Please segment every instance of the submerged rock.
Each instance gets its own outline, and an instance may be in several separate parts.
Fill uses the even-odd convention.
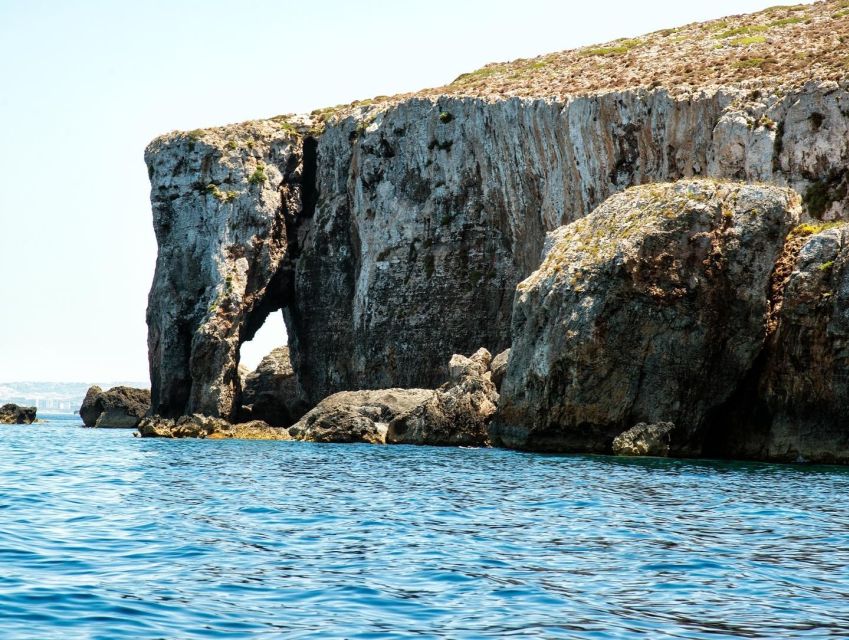
[[[672,431],[676,428],[674,424],[666,422],[652,424],[640,423],[617,436],[612,442],[612,452],[617,455],[630,456],[648,456],[663,457],[669,455]]]
[[[115,428],[135,428],[150,409],[150,390],[122,386],[114,387],[106,391],[93,384],[88,390],[79,411],[80,416],[86,427]]]
[[[175,419],[163,418],[159,416],[153,416],[142,419],[138,426],[138,434],[142,437],[174,438],[239,439],[270,440],[292,440],[286,429],[273,427],[262,421],[256,420],[243,423],[233,424],[222,419],[196,414]]]
[[[0,406],[0,424],[32,424],[36,419],[37,408],[30,406],[22,406],[12,403],[8,403]]]
[[[308,408],[304,395],[290,362],[289,347],[277,347],[263,358],[256,370],[248,374],[244,379],[242,398],[244,414],[256,419],[262,420],[274,426],[287,427],[299,420],[306,412]]]
[[[518,286],[513,315],[513,342],[498,413],[491,430],[493,440],[510,447],[566,451],[609,452],[613,439],[631,424],[673,422],[677,427],[672,445],[674,453],[699,453],[707,415],[729,398],[752,367],[766,340],[771,289],[769,280],[787,235],[801,215],[799,197],[788,189],[697,180],[635,187],[612,197],[592,214],[549,235],[543,266]]]

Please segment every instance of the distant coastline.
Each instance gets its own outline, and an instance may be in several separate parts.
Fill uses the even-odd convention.
[[[94,384],[106,388],[122,385],[140,387],[148,387],[148,382],[130,381],[100,382],[47,382],[17,381],[19,382],[0,382],[0,404],[7,403],[14,403],[23,406],[35,406],[38,410],[40,415],[47,413],[72,413],[78,410],[89,387]]]

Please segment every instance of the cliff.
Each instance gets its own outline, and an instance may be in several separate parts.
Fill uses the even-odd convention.
[[[696,177],[709,177],[790,187],[802,195],[803,216],[826,220],[846,218],[849,100],[842,41],[849,36],[849,17],[839,1],[786,7],[538,58],[485,67],[444,87],[292,116],[160,137],[146,151],[159,253],[148,309],[153,411],[170,417],[197,412],[230,419],[239,411],[238,349],[272,312],[282,311],[287,326],[292,364],[311,405],[338,390],[436,386],[449,356],[485,347],[495,354],[510,346],[514,289],[538,267],[546,233],[585,216],[611,195],[634,185]]]

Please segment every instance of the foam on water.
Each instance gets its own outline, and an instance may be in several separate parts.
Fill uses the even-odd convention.
[[[849,623],[849,470],[840,468],[526,454],[508,451],[242,441],[140,440],[127,431],[81,429],[76,418],[66,416],[41,425],[0,427],[0,635],[4,638],[155,638],[327,637],[366,638],[423,637],[738,638],[845,637]]]

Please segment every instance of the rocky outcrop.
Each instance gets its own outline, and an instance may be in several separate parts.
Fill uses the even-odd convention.
[[[149,390],[122,386],[114,387],[106,391],[93,384],[88,391],[78,412],[86,427],[119,428],[134,428],[138,426],[139,422],[149,411],[151,398]]]
[[[352,442],[385,443],[388,424],[398,416],[402,415],[431,400],[435,394],[433,390],[419,389],[385,389],[335,393],[321,402],[289,430],[294,439],[318,442]]]
[[[480,446],[488,443],[487,426],[495,412],[498,396],[490,377],[489,367],[491,356],[487,350],[481,348],[469,358],[454,354],[449,364],[449,380],[439,390],[407,389],[366,390],[333,394],[321,402],[289,431],[295,439],[323,442],[358,442],[447,446]]]
[[[37,411],[36,407],[22,406],[12,403],[8,403],[0,406],[0,424],[32,424],[36,419],[36,415]]]
[[[303,392],[291,364],[288,347],[278,347],[264,357],[256,369],[245,377],[242,394],[243,415],[264,421],[276,427],[288,427],[301,418],[308,409]]]
[[[97,403],[97,399],[103,392],[102,388],[96,385],[92,385],[88,389],[78,412],[86,427],[93,427],[102,412],[102,408]]]
[[[670,449],[671,435],[675,427],[673,423],[664,422],[652,424],[640,423],[618,435],[612,442],[612,451],[615,455],[630,456],[643,456],[664,457],[668,455]]]
[[[280,440],[292,440],[286,429],[273,427],[262,421],[257,420],[234,424],[222,419],[195,414],[190,416],[184,416],[177,419],[170,419],[159,416],[146,417],[139,422],[137,435],[150,438],[180,438],[225,439]]]
[[[493,440],[506,446],[542,450],[609,452],[613,438],[635,423],[674,422],[673,454],[700,453],[709,414],[728,400],[751,369],[765,342],[772,294],[771,276],[788,234],[802,215],[798,196],[788,189],[693,180],[633,188],[608,200],[592,214],[549,235],[543,265],[518,286],[513,315],[513,341],[498,414],[491,430]]]
[[[491,354],[485,349],[480,349],[470,357],[454,354],[449,363],[449,380],[426,401],[406,412],[398,415],[387,425],[386,442],[392,444],[407,444],[449,446],[483,446],[489,443],[487,428],[496,410],[498,394],[492,381],[490,372]]]
[[[154,226],[159,250],[147,315],[153,413],[173,417],[196,412],[224,418],[233,417],[239,408],[238,356],[240,344],[251,339],[269,313],[287,304],[291,277],[287,226],[302,206],[299,186],[305,142],[288,122],[271,120],[226,128],[169,135],[152,142],[145,155],[152,186],[151,195]]]
[[[846,413],[849,391],[846,381],[849,362],[849,226],[804,224],[797,228],[787,244],[787,248],[776,272],[776,288],[781,297],[770,317],[770,335],[763,353],[745,383],[728,403],[715,413],[706,452],[711,455],[791,462],[849,463],[849,420]]]

